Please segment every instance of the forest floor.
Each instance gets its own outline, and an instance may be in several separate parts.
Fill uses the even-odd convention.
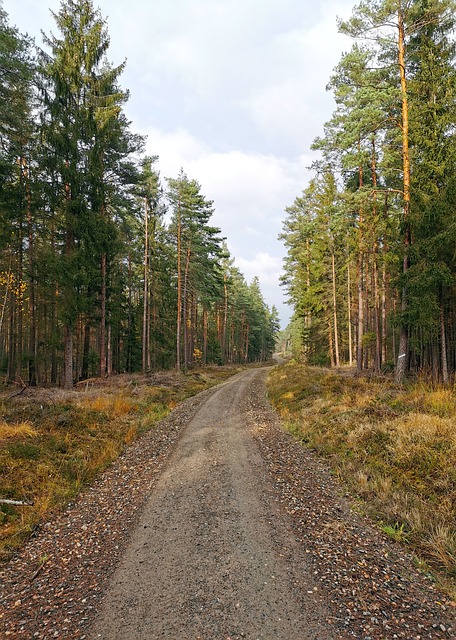
[[[417,640],[454,637],[456,626],[454,603],[434,586],[431,579],[417,569],[412,555],[377,529],[353,507],[353,502],[331,475],[327,466],[282,429],[264,394],[267,369],[253,369],[239,373],[221,385],[181,403],[172,414],[130,446],[69,509],[45,525],[4,567],[0,577],[0,597],[4,606],[0,618],[0,636],[7,638],[147,639],[232,640],[243,638],[277,640],[356,638],[374,640],[400,638]]]

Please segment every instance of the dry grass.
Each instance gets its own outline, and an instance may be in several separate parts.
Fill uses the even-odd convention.
[[[27,538],[37,525],[76,497],[78,492],[115,460],[125,447],[167,415],[178,402],[228,378],[240,369],[233,367],[208,367],[186,375],[169,372],[156,373],[150,376],[124,375],[105,380],[92,381],[71,391],[56,389],[29,389],[20,396],[7,400],[7,392],[0,400],[0,498],[32,502],[33,506],[15,506],[0,504],[0,559],[6,559]]]
[[[328,457],[336,473],[363,502],[367,511],[378,519],[387,533],[412,548],[437,572],[452,582],[452,589],[456,589],[456,394],[453,389],[428,387],[420,382],[403,388],[383,379],[368,379],[334,374],[326,370],[311,368],[292,362],[273,371],[269,380],[269,396],[285,420],[290,430],[307,446]]]
[[[0,418],[0,442],[7,439],[12,438],[31,438],[36,436],[39,434],[29,421],[27,421],[9,424]]]

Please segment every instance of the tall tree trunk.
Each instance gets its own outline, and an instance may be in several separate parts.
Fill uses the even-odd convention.
[[[189,358],[188,357],[188,288],[188,284],[191,250],[189,246],[187,250],[185,270],[184,277],[183,302],[182,318],[183,322],[183,336],[184,366],[184,370],[187,371]]]
[[[328,319],[328,340],[329,348],[330,360],[331,368],[335,367],[334,349],[333,340],[333,332],[331,324],[331,323]]]
[[[64,372],[63,385],[65,389],[71,389],[73,386],[73,327],[67,323],[64,327]]]
[[[107,326],[107,375],[110,376],[112,375],[113,371],[112,336],[112,326],[110,321]]]
[[[148,357],[148,320],[149,286],[149,251],[148,208],[147,198],[146,200],[145,207],[144,226],[145,230],[144,245],[144,260],[143,264],[144,270],[143,305],[142,348],[142,372],[145,373],[147,369]]]
[[[181,367],[181,336],[182,314],[182,283],[181,260],[181,204],[180,197],[179,195],[177,222],[177,315],[176,338],[176,368],[179,373]]]
[[[376,343],[375,344],[375,372],[380,374],[382,362],[382,344],[380,328],[380,294],[379,289],[378,266],[378,246],[376,242],[373,259],[373,275],[374,283],[373,281],[374,293],[374,327]]]
[[[29,350],[28,362],[29,386],[34,387],[37,385],[37,379],[36,362],[37,358],[36,339],[36,281],[35,270],[34,247],[34,237],[32,220],[31,199],[30,182],[28,172],[24,166],[26,185],[27,218],[28,238],[28,251],[29,273],[29,339],[28,352]]]
[[[364,249],[364,221],[362,208],[359,213],[359,241],[357,267],[358,293],[358,320],[357,343],[357,371],[360,372],[363,368],[363,346],[364,324],[364,289],[363,285]],[[361,163],[358,170],[359,174],[359,188],[362,189],[364,185],[363,167]],[[360,153],[360,140],[358,143],[358,149]]]
[[[402,102],[402,147],[403,169],[403,236],[404,254],[402,266],[403,276],[407,273],[409,266],[409,250],[411,242],[410,216],[411,178],[409,147],[409,114],[405,58],[405,33],[404,18],[400,10],[398,16],[398,57]],[[409,346],[408,329],[405,321],[408,308],[408,292],[404,281],[401,297],[401,310],[402,318],[399,343],[399,351],[396,364],[395,377],[396,382],[402,381],[408,368],[409,360]]]
[[[63,293],[66,299],[66,313],[67,317],[64,325],[64,362],[63,385],[65,389],[71,389],[74,383],[73,364],[73,332],[74,328],[72,324],[72,319],[67,318],[72,313],[68,306],[74,294],[73,286],[67,282],[66,289]],[[66,182],[65,187],[66,221],[65,244],[65,256],[69,261],[74,254],[75,246],[75,242],[73,230],[73,221],[70,216],[69,210],[72,197],[71,189],[70,185]]]
[[[440,326],[441,348],[441,360],[442,378],[444,383],[446,384],[449,382],[449,378],[447,356],[447,346],[446,335],[445,322],[443,301],[441,301],[440,306]]]
[[[131,372],[133,368],[132,358],[133,342],[134,337],[133,334],[132,318],[133,314],[132,295],[132,264],[131,253],[129,253],[128,258],[128,305],[127,328],[127,343],[126,366],[126,371]]]
[[[82,367],[81,372],[81,379],[84,380],[89,377],[89,363],[90,343],[90,339],[91,329],[89,320],[87,319],[85,323],[84,329],[83,348]]]
[[[335,263],[335,259],[334,252],[332,252],[332,280],[333,302],[334,333],[335,360],[336,367],[339,367],[340,365],[339,350],[338,329],[337,307],[336,288],[336,280]]]
[[[101,303],[100,326],[100,377],[104,377],[106,374],[106,308],[107,286],[107,257],[104,251],[101,258],[101,276],[102,280],[101,287]]]
[[[228,310],[228,298],[227,275],[225,271],[224,276],[224,305],[223,322],[222,345],[222,360],[224,365],[226,363],[227,355],[227,332]]]
[[[386,363],[387,359],[387,312],[386,293],[387,285],[386,266],[387,265],[383,264],[382,269],[382,284],[381,307],[381,337],[382,341],[381,354],[382,364]]]
[[[203,364],[206,365],[207,363],[208,339],[208,313],[206,309],[204,307],[203,312]]]
[[[358,285],[358,319],[357,342],[357,371],[360,372],[363,368],[363,345],[364,323],[364,307],[363,284],[363,254],[361,250],[359,250],[358,257],[357,271]]]
[[[14,295],[11,295],[11,299],[9,311],[9,324],[8,347],[7,381],[10,383],[14,382],[16,377],[16,350],[15,327],[15,317],[16,301]]]
[[[377,235],[374,239],[373,268],[374,309],[374,329],[376,338],[374,364],[376,373],[380,373],[382,363],[380,321],[380,305],[379,282],[378,272],[379,262],[379,241]],[[376,148],[375,133],[371,141],[371,168],[373,191],[373,214],[374,226],[373,233],[376,233],[376,229],[378,220],[377,195],[377,165]]]
[[[347,299],[348,321],[348,337],[349,359],[349,365],[353,367],[353,355],[352,332],[351,304],[351,285],[350,270],[350,266],[348,263],[347,270]]]

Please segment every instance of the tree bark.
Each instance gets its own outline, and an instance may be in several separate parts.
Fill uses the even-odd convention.
[[[404,277],[409,269],[409,259],[408,254],[411,241],[410,216],[410,190],[411,178],[409,144],[409,114],[405,57],[405,31],[404,18],[400,10],[398,16],[398,57],[402,102],[401,112],[402,116],[402,147],[403,169],[403,236],[404,254],[402,267]],[[409,363],[409,346],[408,329],[405,321],[408,308],[408,296],[407,289],[404,282],[401,294],[401,310],[402,318],[399,343],[399,352],[396,365],[395,376],[396,382],[400,382],[404,379]]]
[[[336,291],[336,280],[335,263],[335,259],[334,252],[332,252],[332,279],[333,301],[333,307],[334,329],[334,337],[335,359],[335,363],[338,368],[340,365],[339,351],[338,328],[337,306]]]
[[[144,226],[145,230],[144,245],[144,276],[143,299],[143,316],[142,339],[142,373],[146,373],[148,359],[147,355],[148,347],[148,315],[147,311],[148,307],[149,287],[149,259],[148,216],[148,204],[146,199],[145,207]]]
[[[440,326],[441,348],[441,360],[442,378],[445,385],[449,382],[449,378],[447,356],[447,345],[445,323],[444,310],[443,305],[443,301],[440,304]]]
[[[348,336],[349,358],[349,365],[353,367],[353,356],[352,333],[352,329],[351,306],[351,289],[350,268],[350,264],[347,267],[347,299],[348,321]]]
[[[64,327],[64,372],[63,385],[65,389],[69,389],[73,388],[73,329],[70,324],[66,323]]]
[[[29,386],[34,387],[37,385],[36,356],[37,358],[36,339],[36,283],[35,270],[34,247],[34,239],[32,219],[30,183],[27,169],[24,165],[26,185],[27,216],[28,238],[29,279],[29,353],[28,360]]]
[[[106,307],[107,285],[107,257],[104,251],[101,258],[101,276],[102,280],[101,287],[101,306],[100,329],[100,377],[104,377],[106,374]]]
[[[182,313],[182,284],[181,261],[181,207],[180,194],[179,196],[177,222],[177,315],[176,338],[176,368],[179,373],[181,367],[181,335]]]

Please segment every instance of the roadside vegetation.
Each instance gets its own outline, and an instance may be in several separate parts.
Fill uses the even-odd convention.
[[[360,508],[370,516],[375,518],[386,533],[413,550],[425,568],[431,568],[447,590],[456,595],[456,396],[453,388],[429,385],[420,381],[399,385],[380,377],[365,378],[290,362],[271,371],[268,383],[269,398],[283,419],[288,430],[306,446],[328,459],[333,471],[359,501]]]
[[[123,375],[86,382],[73,391],[57,389],[26,389],[24,393],[12,397],[11,387],[0,394],[0,498],[30,504],[22,505],[0,503],[0,560],[5,560],[31,535],[38,525],[70,502],[110,464],[119,456],[126,446],[147,431],[151,429],[181,401],[221,382],[237,372],[240,368],[234,367],[206,367],[184,374],[166,372],[145,376],[138,374]]]

